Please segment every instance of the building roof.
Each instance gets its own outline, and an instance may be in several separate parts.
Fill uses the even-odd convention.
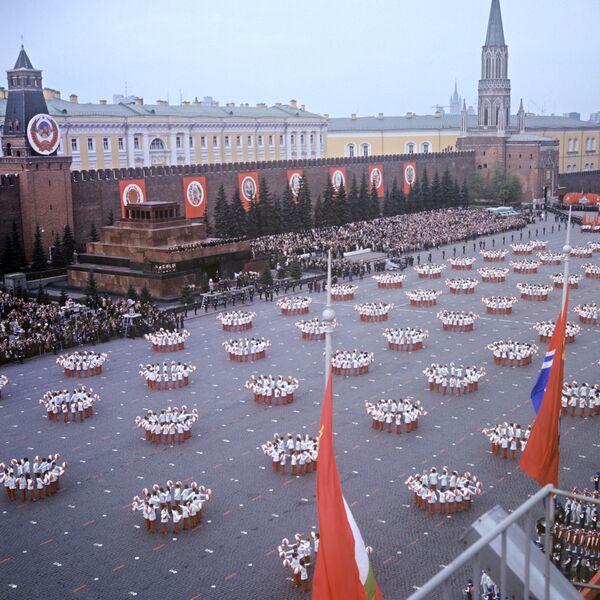
[[[434,115],[390,116],[381,117],[331,118],[328,122],[328,133],[397,131],[424,130],[459,130],[461,125],[461,115],[451,114],[442,114],[439,118]],[[542,116],[533,115],[525,117],[526,130],[553,130],[600,129],[600,124],[559,116]],[[469,115],[469,129],[477,128],[477,115]],[[518,117],[514,114],[511,118],[511,128],[518,128]]]
[[[24,69],[35,70],[25,50],[23,45],[22,45],[16,62],[13,70],[20,69]]]
[[[144,104],[140,105],[119,103],[115,104],[75,103],[61,99],[48,99],[47,104],[50,115],[60,117],[153,117],[210,118],[222,119],[226,118],[259,119],[323,119],[320,115],[286,105],[264,106],[255,107],[251,106],[203,106],[199,104],[181,105],[156,105]],[[4,116],[6,108],[6,100],[0,100],[0,117]]]
[[[488,24],[485,46],[505,46],[505,41],[504,36],[502,19],[500,5],[500,0],[492,0]]]

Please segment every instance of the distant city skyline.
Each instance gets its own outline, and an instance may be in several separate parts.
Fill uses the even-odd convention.
[[[311,111],[335,116],[418,113],[432,114],[438,104],[446,108],[456,79],[459,93],[469,105],[476,106],[480,61],[490,5],[490,0],[426,0],[405,10],[403,3],[383,0],[368,6],[358,1],[320,3],[308,0],[298,7],[269,0],[256,0],[251,3],[233,0],[224,6],[182,0],[166,5],[155,0],[105,1],[101,4],[58,0],[39,20],[33,1],[4,6],[5,33],[0,40],[3,70],[13,67],[22,40],[35,67],[44,70],[44,86],[60,90],[64,98],[77,93],[80,102],[112,101],[113,94],[138,95],[151,105],[159,99],[175,104],[209,96],[222,103],[288,102],[292,97]],[[600,3],[595,0],[501,0],[505,35],[508,46],[513,108],[523,98],[526,111],[541,114],[581,113],[583,119],[600,110],[600,84],[594,50],[595,26],[600,20]]]

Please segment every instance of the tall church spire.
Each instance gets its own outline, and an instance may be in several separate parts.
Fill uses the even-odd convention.
[[[492,0],[489,18],[485,46],[504,46],[505,44],[502,19],[499,0]]]
[[[510,126],[511,83],[508,77],[508,49],[505,43],[500,6],[500,0],[491,0],[491,7],[485,44],[482,49],[481,68],[481,78],[479,82],[478,117],[478,126],[485,129],[494,129],[502,136]]]
[[[14,70],[21,69],[26,69],[33,70],[34,68],[25,50],[23,45],[21,45],[21,49],[14,67]]]

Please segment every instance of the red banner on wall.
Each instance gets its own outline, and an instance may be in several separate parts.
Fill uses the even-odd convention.
[[[121,202],[122,216],[123,218],[125,215],[125,207],[129,205],[142,204],[146,202],[145,182],[142,178],[138,180],[119,180],[119,189]]]
[[[346,174],[346,167],[330,167],[329,173],[331,182],[336,193],[342,183],[344,187],[347,191]]]
[[[298,197],[301,181],[304,175],[302,170],[297,169],[293,169],[287,171],[288,184],[292,195],[295,199]]]
[[[376,188],[378,198],[383,198],[385,193],[383,173],[383,166],[379,164],[375,165],[369,165],[369,185],[371,190],[373,186]]]
[[[405,194],[408,194],[414,185],[416,181],[416,163],[412,162],[410,163],[404,163],[403,167],[404,191]]]
[[[185,218],[190,219],[203,218],[206,213],[206,181],[204,176],[192,177],[183,178],[184,201],[185,209]]]
[[[250,173],[239,173],[238,176],[239,191],[242,203],[246,211],[249,210],[252,200],[259,200],[258,183],[258,172],[252,172]]]

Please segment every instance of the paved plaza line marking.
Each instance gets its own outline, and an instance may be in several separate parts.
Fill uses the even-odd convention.
[[[226,516],[232,512],[231,510],[227,510],[229,511],[224,512],[222,516]]]
[[[166,543],[162,543],[152,549],[153,551],[157,551],[161,549],[166,546]]]
[[[390,556],[389,558],[388,556],[388,558],[384,560],[383,564],[385,565],[392,561],[393,559],[394,558]]]
[[[265,554],[265,556],[269,556],[275,553],[277,551],[274,549],[272,549],[268,551]]]
[[[123,564],[117,566],[112,569],[112,572],[115,572],[120,570],[124,568],[126,566]]]
[[[85,527],[94,523],[95,523],[95,519],[91,519],[91,520],[84,522],[83,525]],[[131,504],[129,504],[125,506],[127,507],[131,507]]]
[[[3,564],[4,564],[10,561],[11,559],[12,561],[12,557],[7,557],[7,558],[0,560],[0,565]]]
[[[230,579],[231,579],[237,575],[237,573],[232,573],[226,576],[225,576],[224,580],[227,581]]]
[[[251,497],[251,501],[254,501],[258,499],[262,498],[262,495],[258,495],[256,496],[252,498]]]
[[[189,599],[192,600],[198,600],[200,597],[200,595],[196,595],[191,598]]]
[[[71,593],[76,593],[87,587],[87,584],[84,584],[80,586],[71,590],[73,592]]]
[[[53,538],[46,540],[42,542],[40,542],[40,546],[50,543],[53,541]]]

